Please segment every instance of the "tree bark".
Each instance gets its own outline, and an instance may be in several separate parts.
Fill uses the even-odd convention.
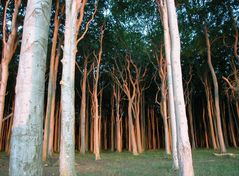
[[[6,39],[7,35],[6,37],[7,10],[9,2],[9,0],[8,0],[5,7],[3,21],[3,45],[1,62],[0,67],[1,67],[0,80],[0,142],[1,140],[1,135],[4,112],[5,100],[5,98],[7,86],[9,74],[8,68],[9,64],[12,59],[18,44],[17,39],[17,18],[19,10],[21,4],[21,0],[15,0],[14,7],[14,11],[12,15],[11,28],[11,32],[9,35],[7,41]]]
[[[177,17],[175,5],[174,0],[167,0],[167,7],[169,20],[169,24],[171,44],[171,59],[172,67],[173,87],[173,91],[175,106],[176,123],[177,127],[177,140],[179,163],[180,171],[180,175],[185,176],[192,176],[194,175],[192,159],[191,148],[188,135],[188,129],[186,113],[185,106],[183,90],[182,81],[182,76],[180,58],[180,52],[181,48],[180,43],[180,39],[178,27]]]
[[[165,53],[166,57],[167,73],[168,94],[169,98],[169,108],[170,112],[169,114],[172,126],[172,145],[173,163],[173,168],[177,169],[179,168],[177,150],[177,135],[176,126],[175,109],[174,104],[173,85],[172,70],[171,59],[171,55],[170,36],[168,20],[167,3],[167,1],[165,0],[158,0],[158,4],[160,8],[160,12],[162,16],[161,19],[163,24],[164,32],[164,37]]]
[[[82,90],[81,104],[80,117],[80,132],[79,130],[81,137],[80,153],[83,154],[85,154],[86,146],[86,142],[85,144],[86,140],[84,139],[86,139],[85,135],[86,125],[85,123],[86,119],[86,89],[87,73],[87,60],[86,58],[84,65],[84,70],[82,84],[81,88]]]
[[[34,175],[42,175],[42,137],[43,132],[42,128],[43,120],[44,95],[45,81],[45,73],[47,49],[48,33],[51,8],[51,0],[33,1],[28,1],[24,24],[19,66],[16,87],[16,97],[14,119],[12,131],[11,148],[9,171],[9,175],[19,175],[23,176]]]
[[[219,98],[219,92],[218,83],[214,68],[213,67],[211,60],[211,46],[210,41],[208,35],[208,30],[206,26],[205,28],[205,35],[207,47],[207,51],[208,63],[210,70],[210,71],[212,75],[214,88],[214,101],[216,120],[217,124],[217,128],[219,140],[221,151],[223,153],[227,152],[226,151],[226,147],[224,141],[222,130],[221,121],[220,111]]]
[[[61,126],[61,134],[60,157],[60,175],[63,176],[67,175],[71,176],[76,175],[75,170],[75,89],[75,61],[77,49],[76,46],[77,30],[78,32],[77,25],[78,25],[77,21],[79,6],[79,2],[71,0],[66,0],[65,11],[66,16],[65,23],[65,28],[64,53],[62,61],[63,66],[62,75],[62,79],[60,83],[61,85],[61,103],[62,107]]]
[[[59,0],[57,0],[56,3],[56,9],[54,21],[54,26],[55,26],[53,34],[52,46],[50,62],[50,69],[48,85],[48,89],[47,104],[45,122],[44,132],[43,149],[43,161],[46,161],[48,154],[52,154],[52,152],[48,152],[49,146],[49,138],[50,130],[55,130],[53,125],[53,129],[51,128],[50,128],[52,121],[50,117],[53,110],[52,107],[54,105],[53,102],[53,88],[54,72],[56,55],[57,41],[57,40],[59,25],[58,13],[59,9]],[[53,122],[54,124],[54,119]]]

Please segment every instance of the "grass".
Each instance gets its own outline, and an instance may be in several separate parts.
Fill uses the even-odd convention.
[[[98,161],[94,161],[94,155],[88,153],[84,156],[79,155],[79,153],[76,153],[76,168],[78,175],[83,176],[97,176],[101,175],[108,176],[168,176],[175,176],[179,174],[172,169],[172,164],[171,157],[165,156],[164,151],[160,150],[161,151],[148,151],[138,156],[134,156],[128,152],[124,152],[120,154],[116,152],[103,152],[101,155],[102,160]],[[239,155],[234,156],[236,157],[226,156],[215,156],[213,150],[205,150],[200,149],[193,151],[193,162],[194,166],[195,176],[239,176]],[[51,162],[48,166],[44,167],[44,175],[50,176],[51,175],[59,175],[58,171],[59,163],[56,155],[51,161]],[[1,153],[0,156],[0,175],[7,175],[8,158],[5,154]],[[235,149],[229,149],[228,152],[239,154],[239,151]]]

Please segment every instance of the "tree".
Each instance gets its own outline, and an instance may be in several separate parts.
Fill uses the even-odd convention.
[[[208,30],[206,26],[205,29],[205,36],[207,47],[208,61],[208,65],[210,69],[210,71],[212,75],[214,88],[214,102],[216,118],[219,141],[222,154],[226,152],[226,149],[223,136],[221,122],[220,108],[219,101],[219,93],[217,77],[214,69],[212,64],[211,57],[211,44],[208,35]]]
[[[167,0],[167,7],[169,22],[170,39],[171,53],[172,72],[173,82],[173,89],[175,104],[175,110],[177,130],[177,148],[179,160],[180,174],[184,176],[192,176],[194,175],[191,150],[188,134],[188,128],[186,114],[184,98],[183,93],[182,76],[180,58],[180,39],[178,27],[177,17],[175,5],[174,0]]]
[[[64,52],[62,62],[63,65],[61,85],[61,97],[62,113],[61,130],[60,165],[60,175],[64,176],[67,175],[76,175],[75,170],[75,136],[75,93],[74,89],[75,85],[75,59],[77,50],[76,45],[77,36],[78,28],[77,30],[78,24],[78,16],[79,8],[84,8],[79,6],[81,6],[81,2],[77,2],[72,0],[66,0],[65,5],[65,12],[66,16],[65,23],[65,27]]]
[[[86,126],[85,128],[86,123],[85,125],[86,115],[86,92],[87,78],[88,74],[87,69],[87,65],[88,59],[86,56],[84,63],[83,77],[82,82],[81,88],[82,92],[81,102],[80,117],[80,128],[79,133],[81,136],[81,140],[79,140],[79,142],[81,141],[80,149],[80,153],[83,154],[85,154],[86,146],[86,141],[85,143],[86,139],[85,141],[86,137],[85,134]]]
[[[172,128],[172,144],[173,162],[173,168],[178,169],[178,165],[177,146],[177,133],[176,128],[175,109],[174,102],[173,87],[171,59],[171,54],[170,39],[169,26],[168,17],[167,4],[166,0],[158,0],[157,3],[158,3],[159,11],[161,16],[161,20],[163,25],[164,31],[164,39],[165,51],[167,70],[167,80],[168,88],[169,100],[170,116]]]
[[[45,71],[47,51],[48,32],[51,8],[51,0],[35,1],[28,1],[25,19],[24,23],[23,36],[21,48],[19,68],[18,73],[16,87],[16,97],[14,119],[12,133],[10,163],[9,171],[11,175],[42,175],[42,138],[43,130],[42,132],[43,117],[44,97],[45,75]]]
[[[0,89],[0,143],[1,141],[2,121],[3,120],[4,112],[5,98],[9,73],[9,64],[12,59],[16,49],[18,45],[17,32],[17,20],[19,9],[21,4],[21,0],[15,0],[14,3],[14,11],[12,15],[11,28],[11,33],[7,35],[6,23],[7,25],[7,11],[9,3],[9,0],[7,0],[5,6],[3,22],[3,44],[2,57],[0,67],[0,72],[1,70],[0,77],[0,82],[1,80]]]
[[[55,91],[56,93],[55,86],[56,82],[59,59],[58,55],[56,53],[57,47],[58,29],[59,31],[60,20],[58,16],[59,12],[59,6],[60,8],[59,0],[56,0],[56,7],[54,19],[54,27],[52,47],[51,52],[50,65],[50,69],[48,85],[47,106],[46,111],[45,124],[44,131],[43,150],[43,161],[45,161],[46,160],[48,155],[52,156],[53,151],[53,138],[54,122],[55,102]]]
[[[95,160],[100,160],[100,144],[99,135],[100,137],[99,121],[101,120],[100,117],[101,114],[99,112],[98,93],[98,86],[100,70],[100,65],[102,60],[103,48],[104,27],[105,26],[102,26],[100,32],[100,46],[98,56],[95,56],[96,62],[96,67],[94,71],[93,70],[94,78],[94,82],[92,94],[93,117],[94,129],[94,148]]]

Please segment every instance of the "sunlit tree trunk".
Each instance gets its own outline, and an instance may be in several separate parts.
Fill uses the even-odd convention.
[[[94,84],[92,94],[92,101],[93,111],[94,133],[94,148],[95,160],[100,160],[100,152],[99,135],[99,125],[100,115],[99,111],[98,94],[98,85],[100,73],[100,66],[102,58],[103,46],[104,29],[102,26],[101,30],[100,39],[100,49],[98,55],[98,57],[96,57],[96,67],[94,75]]]
[[[164,39],[165,51],[167,70],[167,76],[168,92],[169,102],[169,106],[170,114],[169,112],[172,128],[172,144],[173,164],[173,168],[178,169],[178,165],[177,146],[177,132],[176,127],[175,110],[174,103],[173,86],[171,62],[171,56],[170,37],[168,19],[167,4],[166,0],[158,0],[157,3],[158,1],[159,10],[161,15],[161,19],[163,24],[164,32]]]
[[[143,152],[146,148],[146,138],[145,134],[146,132],[145,128],[146,130],[145,114],[145,95],[143,90],[141,98],[141,130],[142,146],[142,150]]]
[[[62,107],[61,126],[61,134],[60,157],[60,175],[64,176],[67,175],[71,176],[76,175],[75,170],[75,89],[75,59],[77,50],[76,46],[77,30],[77,23],[78,9],[80,5],[79,2],[71,0],[66,0],[65,11],[66,15],[65,24],[65,29],[64,52],[62,62],[63,65],[61,85],[61,103]]]
[[[134,155],[138,155],[137,145],[136,140],[134,127],[132,113],[133,104],[133,100],[131,99],[129,99],[128,104],[128,113],[129,123],[128,121],[129,129],[129,139],[131,142],[132,150]]]
[[[217,128],[219,140],[221,151],[223,153],[227,152],[226,151],[226,147],[224,141],[222,130],[221,121],[220,109],[219,100],[219,92],[218,83],[214,68],[213,67],[211,60],[211,44],[208,35],[208,30],[206,26],[205,28],[205,35],[207,47],[208,64],[212,75],[214,88],[214,95],[215,111],[217,126]]]
[[[58,13],[59,9],[59,1],[57,0],[56,3],[56,11],[54,21],[54,29],[52,43],[51,55],[50,62],[50,69],[48,85],[48,89],[47,104],[45,122],[44,132],[43,149],[43,160],[44,162],[47,158],[49,145],[49,136],[50,130],[52,130],[55,128],[51,129],[50,126],[50,119],[52,111],[53,93],[53,81],[55,64],[56,54],[57,40],[59,25]]]
[[[111,123],[111,131],[110,129],[111,133],[111,151],[114,151],[115,146],[114,142],[114,138],[115,136],[114,137],[115,127],[114,129],[115,123],[114,125],[115,121],[115,117],[114,113],[115,115],[114,110],[115,106],[114,103],[115,105],[114,100],[114,92],[113,94],[112,92],[111,99],[111,118],[110,123],[111,121],[110,125]],[[113,92],[115,91],[115,85],[113,88]]]
[[[9,0],[7,0],[4,11],[3,24],[3,42],[2,47],[3,47],[2,51],[2,55],[0,67],[0,72],[1,70],[0,77],[0,143],[1,141],[1,135],[4,112],[5,98],[7,85],[9,74],[8,68],[9,64],[12,59],[18,44],[17,39],[17,18],[19,10],[21,4],[21,0],[15,0],[14,5],[14,11],[12,15],[11,28],[11,32],[7,38],[7,36],[6,32],[7,32],[6,26],[7,22],[7,9],[9,4]]]
[[[85,135],[86,123],[85,125],[86,117],[86,89],[87,73],[87,57],[84,64],[84,69],[82,84],[81,88],[82,90],[81,104],[80,117],[80,130],[79,130],[81,137],[80,153],[83,154],[85,154],[86,142],[85,144],[86,140],[84,139],[86,139]]]
[[[116,107],[116,132],[117,150],[118,152],[122,152],[122,118],[120,112],[120,104],[121,98],[120,89],[118,85],[117,87],[115,87],[113,91],[114,91],[114,95]]]
[[[175,5],[174,0],[167,0],[167,8],[169,21],[169,25],[171,45],[171,58],[172,68],[173,86],[173,90],[175,109],[176,120],[177,130],[177,147],[179,162],[180,171],[180,175],[185,176],[192,176],[194,175],[192,159],[191,148],[188,135],[188,130],[187,119],[186,115],[184,98],[182,82],[182,76],[180,58],[180,39],[178,27],[177,17]]]
[[[47,0],[37,1],[29,0],[27,6],[23,30],[23,34],[19,66],[16,87],[16,97],[14,119],[12,131],[11,148],[9,171],[9,175],[19,175],[23,176],[36,175],[42,175],[42,142],[43,126],[42,128],[43,120],[44,94],[45,82],[45,71],[47,51],[48,33],[51,8],[51,1]]]
[[[157,97],[158,93],[157,93],[156,98],[156,102],[159,104],[160,108],[161,115],[163,119],[164,127],[164,131],[165,149],[167,155],[171,154],[170,144],[169,129],[168,119],[167,104],[167,96],[166,73],[167,75],[166,68],[166,63],[164,62],[162,50],[162,46],[161,44],[160,50],[160,54],[159,58],[157,58],[159,70],[159,75],[161,82],[161,87],[158,86],[158,91],[159,93],[159,89],[161,93],[161,101],[159,102],[157,101]],[[153,120],[152,122],[152,128],[153,126]]]

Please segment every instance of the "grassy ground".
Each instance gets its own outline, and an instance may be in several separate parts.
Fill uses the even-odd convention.
[[[76,167],[78,175],[85,176],[134,176],[138,175],[143,176],[173,176],[179,174],[171,169],[171,158],[164,155],[164,151],[148,151],[138,156],[134,156],[128,152],[124,152],[120,154],[116,153],[108,152],[103,152],[101,155],[102,160],[98,161],[94,161],[94,156],[91,154],[87,154],[83,156],[76,154]],[[238,154],[234,157],[228,156],[215,156],[212,150],[197,150],[193,151],[193,160],[194,164],[195,176],[239,176],[239,150],[231,149],[227,152]],[[59,175],[58,171],[59,161],[56,155],[49,163],[44,165],[44,175],[48,176],[55,175]],[[0,175],[3,176],[8,175],[8,157],[4,153],[0,153]]]

